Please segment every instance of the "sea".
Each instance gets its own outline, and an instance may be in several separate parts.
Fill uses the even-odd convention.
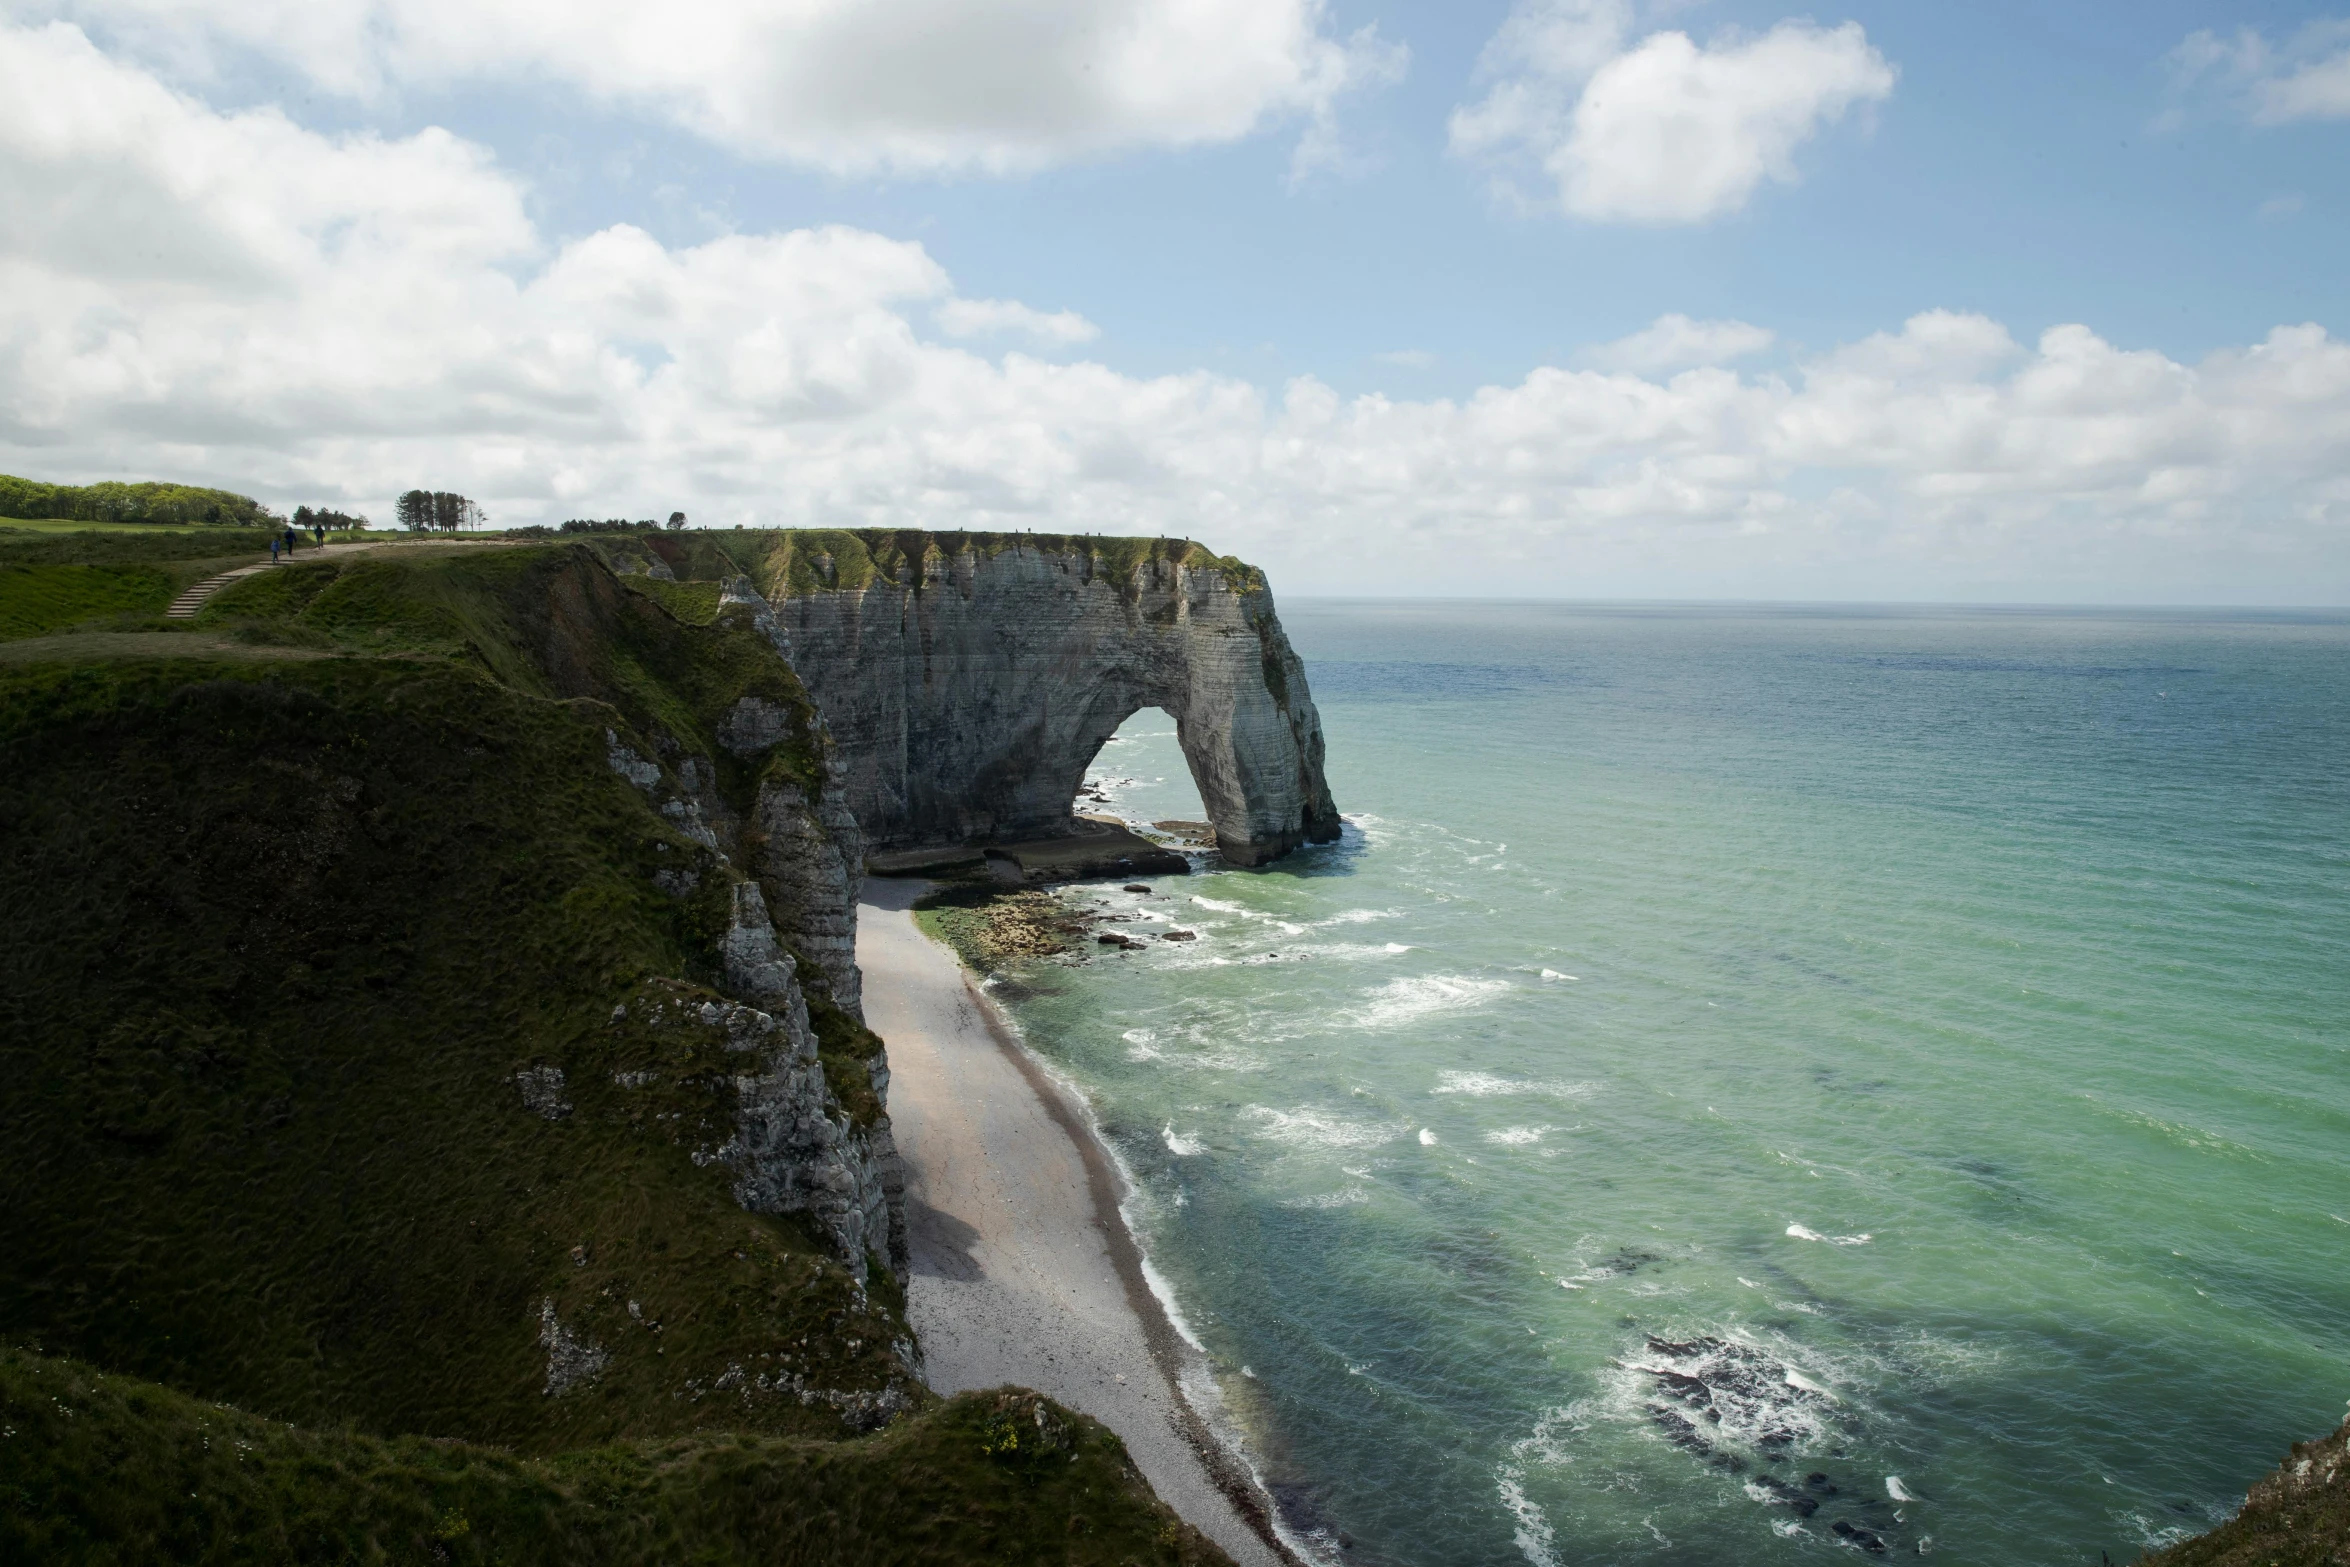
[[[1775,1564],[1882,1554],[1988,1564],[2120,1562],[2224,1520],[2292,1442],[2332,1430],[2350,1399],[2350,617],[2341,613],[1294,601],[1282,613],[1321,712],[1344,838],[1251,872],[1208,861],[1141,894],[1094,883],[1060,895],[1134,933],[1195,933],[993,979],[1029,1045],[1082,1093],[1134,1185],[1127,1212],[1167,1301],[1216,1369],[1226,1430],[1274,1493],[1288,1534],[1317,1560],[1371,1564]],[[1083,805],[1147,822],[1202,814],[1169,717],[1146,709],[1099,753]]]

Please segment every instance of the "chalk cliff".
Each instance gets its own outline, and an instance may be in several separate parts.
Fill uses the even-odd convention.
[[[1288,644],[1262,573],[1184,541],[950,533],[790,531],[729,541],[784,628],[792,661],[822,714],[840,758],[846,805],[871,847],[886,849],[994,840],[1067,830],[1073,797],[1098,749],[1135,711],[1156,705],[1170,713],[1225,858],[1240,865],[1262,865],[1305,843],[1335,840],[1340,822],[1323,774],[1324,738],[1301,663]]]

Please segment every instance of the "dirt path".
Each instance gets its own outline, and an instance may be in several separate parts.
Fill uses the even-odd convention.
[[[865,884],[857,928],[868,1020],[889,1044],[891,1118],[906,1167],[913,1264],[908,1301],[932,1388],[944,1393],[1011,1383],[1032,1387],[1115,1429],[1158,1494],[1245,1567],[1297,1561],[1272,1541],[1264,1497],[1242,1469],[1212,1440],[1176,1381],[1206,1400],[1215,1396],[1203,1358],[1176,1333],[1143,1276],[1140,1255],[1118,1213],[1119,1175],[1074,1106],[1019,1045],[949,952],[920,933],[908,909],[924,882],[877,880]]]

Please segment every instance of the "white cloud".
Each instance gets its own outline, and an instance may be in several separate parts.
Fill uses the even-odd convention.
[[[1357,30],[1343,49],[1324,53],[1317,64],[1321,77],[1306,95],[1311,116],[1293,151],[1287,179],[1293,188],[1311,183],[1320,178],[1351,179],[1370,173],[1377,161],[1352,144],[1341,130],[1336,110],[1346,95],[1400,84],[1408,74],[1409,47],[1381,39],[1374,24]]]
[[[1785,20],[1758,37],[1728,34],[1703,47],[1680,31],[1658,31],[1628,46],[1630,11],[1620,0],[1522,0],[1482,55],[1480,70],[1491,82],[1484,99],[1456,110],[1449,125],[1453,151],[1507,168],[1514,162],[1539,165],[1568,213],[1593,220],[1657,224],[1694,223],[1741,209],[1765,179],[1794,183],[1796,150],[1857,106],[1889,98],[1898,74],[1855,22],[1825,29],[1807,21]]]
[[[271,114],[219,115],[98,54],[73,29],[0,30],[0,197],[14,220],[0,229],[0,469],[58,479],[154,475],[228,484],[279,503],[337,501],[383,514],[396,491],[422,484],[476,495],[501,523],[686,510],[700,522],[1156,531],[1198,537],[1262,560],[1286,590],[2350,599],[2350,346],[2307,324],[2190,364],[2061,325],[2026,343],[1984,317],[1937,311],[1767,375],[1699,363],[1670,375],[1549,366],[1459,399],[1350,398],[1308,376],[1274,394],[1209,371],[1144,378],[1012,352],[984,358],[920,328],[957,302],[948,273],[919,245],[839,227],[667,246],[625,225],[556,245],[532,227],[516,183],[481,150],[437,131],[397,140],[318,136]],[[1690,323],[1725,359],[1751,340],[1725,323]]]
[[[1775,335],[1767,329],[1736,320],[1695,320],[1683,314],[1669,312],[1641,331],[1591,350],[1585,358],[1594,365],[1646,374],[1704,365],[1719,365],[1760,352],[1775,342]]]
[[[939,328],[951,336],[960,338],[1018,332],[1047,345],[1071,345],[1092,340],[1100,334],[1097,326],[1075,311],[1043,312],[1016,301],[953,298],[942,302],[933,313]]]
[[[2244,28],[2230,39],[2206,30],[2191,34],[2172,52],[2171,63],[2185,82],[2214,81],[2238,96],[2253,121],[2270,126],[2298,121],[2350,118],[2350,21],[2312,22],[2282,46],[2273,45],[2257,30]]]
[[[441,88],[454,81],[533,77],[577,87],[600,100],[667,118],[736,151],[844,173],[1012,172],[1126,148],[1228,142],[1286,118],[1307,123],[1301,158],[1336,157],[1335,108],[1344,95],[1400,75],[1402,55],[1368,29],[1342,41],[1327,32],[1326,0],[672,0],[658,6],[620,0],[31,0],[18,8],[100,25],[145,57],[187,75],[245,50],[282,63],[329,91],[369,97],[399,87]]]

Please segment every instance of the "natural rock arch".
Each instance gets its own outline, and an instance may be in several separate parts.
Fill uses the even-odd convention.
[[[1323,738],[1302,665],[1285,639],[1261,573],[1181,541],[976,535],[797,533],[780,535],[763,573],[797,664],[838,746],[847,800],[872,847],[886,849],[984,842],[1068,830],[1072,799],[1092,758],[1126,718],[1148,706],[1168,711],[1225,858],[1240,865],[1261,865],[1304,843],[1335,840],[1340,822],[1323,774]]]

